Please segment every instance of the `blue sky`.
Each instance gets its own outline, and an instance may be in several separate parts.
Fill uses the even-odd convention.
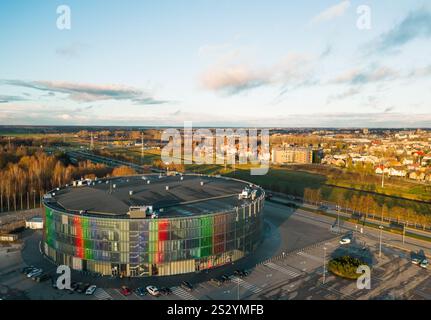
[[[158,125],[182,125],[184,121],[192,121],[196,125],[249,126],[431,127],[431,7],[427,1],[340,1],[247,1],[243,0],[133,1],[80,1],[74,0],[52,1],[23,0],[0,2],[0,124]],[[59,30],[56,25],[58,6],[64,4],[71,8],[71,30]],[[370,6],[371,30],[359,30],[357,8],[362,5]]]

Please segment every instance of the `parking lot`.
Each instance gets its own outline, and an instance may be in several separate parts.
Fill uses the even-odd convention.
[[[44,272],[55,274],[56,266],[41,256],[39,248],[40,234],[36,232],[27,236],[26,246],[7,253],[3,250],[0,257],[0,299],[57,299],[74,300],[79,299],[114,300],[221,300],[254,299],[431,299],[431,282],[430,271],[412,264],[412,247],[418,252],[428,253],[429,244],[406,243],[403,250],[399,240],[388,234],[382,234],[382,254],[379,258],[379,238],[376,230],[367,230],[362,234],[351,225],[344,225],[344,231],[353,230],[351,243],[342,245],[339,240],[343,237],[330,232],[331,219],[316,216],[310,213],[268,203],[266,207],[266,223],[265,240],[255,255],[231,265],[197,274],[180,275],[172,277],[159,277],[136,279],[122,279],[107,277],[95,277],[76,272],[72,274],[73,281],[98,285],[93,295],[54,289],[51,280],[39,283],[28,278],[20,272],[24,266],[32,265],[43,268]],[[371,290],[358,290],[355,282],[338,278],[326,271],[323,282],[323,266],[330,258],[347,254],[358,255],[372,265],[371,282]],[[170,288],[171,294],[154,297],[144,292],[147,285]],[[211,277],[220,279],[223,274],[230,278],[220,284],[210,281]],[[236,269],[245,269],[249,271],[248,276],[234,275]],[[193,284],[193,290],[190,291],[180,285],[183,280]],[[144,294],[135,292],[138,287],[143,288]],[[131,292],[124,291],[123,286],[127,286]]]

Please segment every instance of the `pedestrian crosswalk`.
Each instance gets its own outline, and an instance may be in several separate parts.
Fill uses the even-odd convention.
[[[95,297],[99,300],[113,300],[112,296],[103,289],[101,288],[97,288],[94,294]]]
[[[255,285],[249,283],[240,278],[236,277],[232,277],[231,281],[236,284],[238,284],[242,287],[256,294],[262,291],[263,290]]]
[[[185,300],[196,300],[198,299],[191,294],[183,289],[179,287],[174,287],[171,289],[173,293],[174,294]]]
[[[317,262],[322,262],[322,259],[324,258],[319,258],[313,255],[303,252],[298,252],[297,254],[303,257],[308,258]]]
[[[265,263],[264,265],[270,268],[278,271],[291,277],[292,278],[298,277],[301,274],[282,266],[276,264],[271,262],[267,262],[269,263]]]

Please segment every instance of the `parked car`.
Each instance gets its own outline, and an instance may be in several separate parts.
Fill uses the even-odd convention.
[[[79,283],[76,282],[72,282],[71,285],[71,289],[72,291],[76,291],[78,288],[79,287]]]
[[[185,289],[185,290],[190,292],[191,291],[193,290],[193,286],[188,282],[187,281],[183,281],[181,284],[181,288]]]
[[[244,270],[235,270],[234,272],[234,276],[235,275],[242,278],[242,277],[246,277],[248,274],[248,272]]]
[[[49,274],[45,273],[43,274],[42,274],[36,277],[35,280],[37,282],[43,282],[48,280],[52,277]]]
[[[160,295],[160,293],[157,287],[153,286],[147,286],[146,289],[149,294],[153,296],[157,296],[156,297]]]
[[[128,296],[132,294],[132,291],[126,286],[122,286],[121,290],[120,288],[120,293],[124,295],[124,296]]]
[[[222,274],[221,279],[223,282],[228,282],[230,280],[229,276],[225,275],[223,275]]]
[[[163,287],[165,288],[162,288],[158,291],[163,295],[170,295],[172,294],[172,290],[168,287]]]
[[[37,278],[41,276],[42,274],[43,276],[43,270],[39,270],[38,272],[34,273],[32,277],[31,278],[34,282],[36,279]]]
[[[88,287],[85,293],[87,295],[93,295],[97,288],[97,286],[95,285],[90,285],[92,286]]]
[[[35,269],[33,270],[27,274],[28,279],[29,278],[31,278],[35,275],[38,275],[42,273],[44,271],[41,269]]]
[[[144,296],[148,294],[148,292],[145,288],[141,287],[140,287],[136,289],[135,292],[138,296]]]
[[[21,270],[21,274],[22,273],[26,275],[31,272],[35,269],[38,269],[33,266],[27,266],[29,267],[25,267]]]
[[[419,265],[421,263],[421,259],[417,258],[413,258],[412,260],[412,264]]]
[[[77,285],[77,286],[75,291],[79,293],[83,293],[85,291],[84,288],[84,284],[82,282],[78,282]]]
[[[339,243],[342,245],[350,244],[351,243],[351,239],[347,237],[343,238],[342,238]]]
[[[52,288],[57,289],[58,289],[57,284],[57,277],[53,277],[51,280]]]
[[[420,263],[420,267],[426,269],[428,268],[429,263],[427,259],[425,259]]]

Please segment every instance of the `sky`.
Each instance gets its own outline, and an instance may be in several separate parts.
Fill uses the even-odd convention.
[[[325,0],[318,1],[256,0],[122,0],[61,0],[0,1],[0,125],[99,125],[182,126],[185,121],[192,121],[195,126],[310,127],[431,127],[431,3],[426,0],[396,0],[355,1]],[[70,7],[70,29],[58,28],[58,20],[63,21],[63,11],[57,12],[58,7],[64,5]]]

